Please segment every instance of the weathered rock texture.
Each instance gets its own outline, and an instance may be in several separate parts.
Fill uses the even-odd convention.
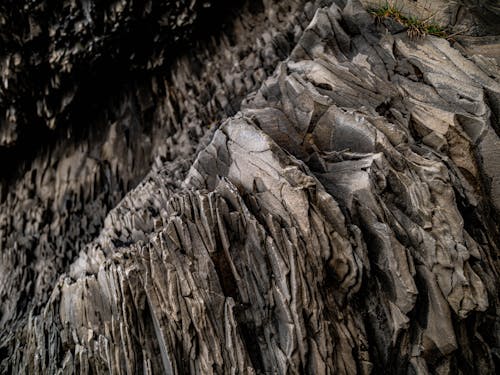
[[[358,1],[336,2],[265,1],[256,6],[242,5],[238,16],[221,31],[169,62],[169,73],[143,70],[144,77],[121,87],[116,98],[102,104],[103,110],[84,131],[64,122],[65,108],[58,108],[54,124],[62,137],[33,153],[31,161],[15,164],[22,171],[15,175],[10,168],[3,186],[0,221],[1,372],[6,373],[186,373],[327,374],[382,373],[495,374],[500,364],[499,237],[500,187],[500,70],[495,56],[478,55],[485,37],[476,42],[472,37],[462,44],[432,37],[410,41],[404,31],[393,35],[382,25],[377,25]],[[22,138],[15,128],[3,124],[2,130],[12,129],[2,147]]]

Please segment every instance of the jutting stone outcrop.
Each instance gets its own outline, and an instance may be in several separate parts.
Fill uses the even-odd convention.
[[[4,196],[0,216],[0,294],[3,300],[0,321],[0,369],[2,373],[303,374],[434,374],[494,374],[500,365],[499,236],[500,190],[500,68],[494,58],[471,54],[472,49],[435,37],[413,40],[404,31],[393,33],[374,21],[359,1],[291,2],[287,13],[283,2],[264,1],[259,9],[244,7],[236,27],[250,32],[231,42],[222,34],[198,54],[219,50],[195,76],[189,73],[198,66],[181,58],[172,64],[172,74],[161,89],[157,77],[137,94],[131,89],[105,119],[107,133],[93,129],[76,143],[55,143],[56,164],[50,152],[40,152]],[[140,127],[149,119],[154,125],[149,131]],[[208,76],[219,68],[228,76]],[[145,177],[140,171],[152,164]]]

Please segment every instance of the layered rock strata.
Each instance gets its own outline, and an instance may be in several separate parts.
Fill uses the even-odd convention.
[[[296,42],[279,63],[257,91],[247,94],[237,113],[205,130],[206,120],[198,117],[196,140],[174,157],[159,157],[146,177],[107,213],[102,228],[95,223],[96,238],[86,241],[80,224],[74,231],[83,244],[72,248],[80,253],[57,268],[48,282],[35,283],[29,270],[34,261],[15,239],[2,244],[2,290],[12,301],[2,311],[3,323],[20,322],[2,336],[2,372],[55,373],[312,373],[431,373],[494,374],[499,362],[499,224],[500,199],[499,146],[500,71],[493,59],[462,54],[445,40],[432,37],[411,41],[404,31],[393,35],[375,21],[355,0],[343,4],[309,3],[304,9],[309,25],[296,29]],[[90,173],[70,157],[53,179],[66,176],[66,184]],[[72,238],[55,234],[56,240],[37,239],[41,245],[55,247],[36,254],[44,266],[54,254],[67,252],[55,241]],[[119,150],[123,132],[115,124],[100,149],[104,156]],[[16,316],[29,288],[35,288],[39,303],[23,321]],[[99,173],[103,180],[137,160],[134,152],[127,163],[117,153],[113,173]],[[24,181],[49,190],[53,183],[42,184],[44,173],[27,174]],[[4,212],[5,233],[12,233],[9,211]],[[27,289],[14,298],[16,279]],[[17,197],[14,206],[35,198]],[[182,125],[177,130],[182,134],[190,127]],[[256,80],[242,91],[251,92]],[[102,191],[108,200],[112,191]],[[82,194],[94,194],[87,187]]]

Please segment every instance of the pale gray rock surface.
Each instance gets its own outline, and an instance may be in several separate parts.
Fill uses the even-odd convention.
[[[242,12],[239,39],[208,48],[203,73],[193,76],[193,66],[181,56],[173,65],[170,85],[160,91],[158,81],[140,98],[123,100],[121,116],[92,137],[71,147],[61,142],[54,151],[40,154],[2,202],[0,284],[2,307],[0,344],[2,373],[59,373],[326,374],[331,373],[480,374],[497,373],[500,359],[499,243],[500,181],[500,70],[494,59],[473,49],[475,42],[454,44],[434,37],[411,41],[404,31],[393,35],[373,20],[358,1],[302,3],[266,2],[251,18],[256,24],[247,25]],[[141,129],[143,108],[154,108],[154,127],[148,134]],[[153,155],[158,155],[147,175],[137,184]],[[203,89],[214,78],[215,93]]]

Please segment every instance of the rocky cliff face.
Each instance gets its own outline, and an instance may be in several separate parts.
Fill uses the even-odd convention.
[[[500,188],[500,56],[491,18],[498,10],[493,2],[482,2],[471,10],[472,32],[450,41],[433,37],[410,40],[405,31],[375,22],[359,1],[272,1],[231,3],[231,8],[222,2],[136,2],[123,0],[110,5],[99,2],[27,2],[21,7],[8,3],[0,8],[0,33],[3,44],[1,108],[5,116],[0,131],[2,174],[0,213],[0,370],[4,373],[398,373],[495,373],[500,364],[499,236]]]

